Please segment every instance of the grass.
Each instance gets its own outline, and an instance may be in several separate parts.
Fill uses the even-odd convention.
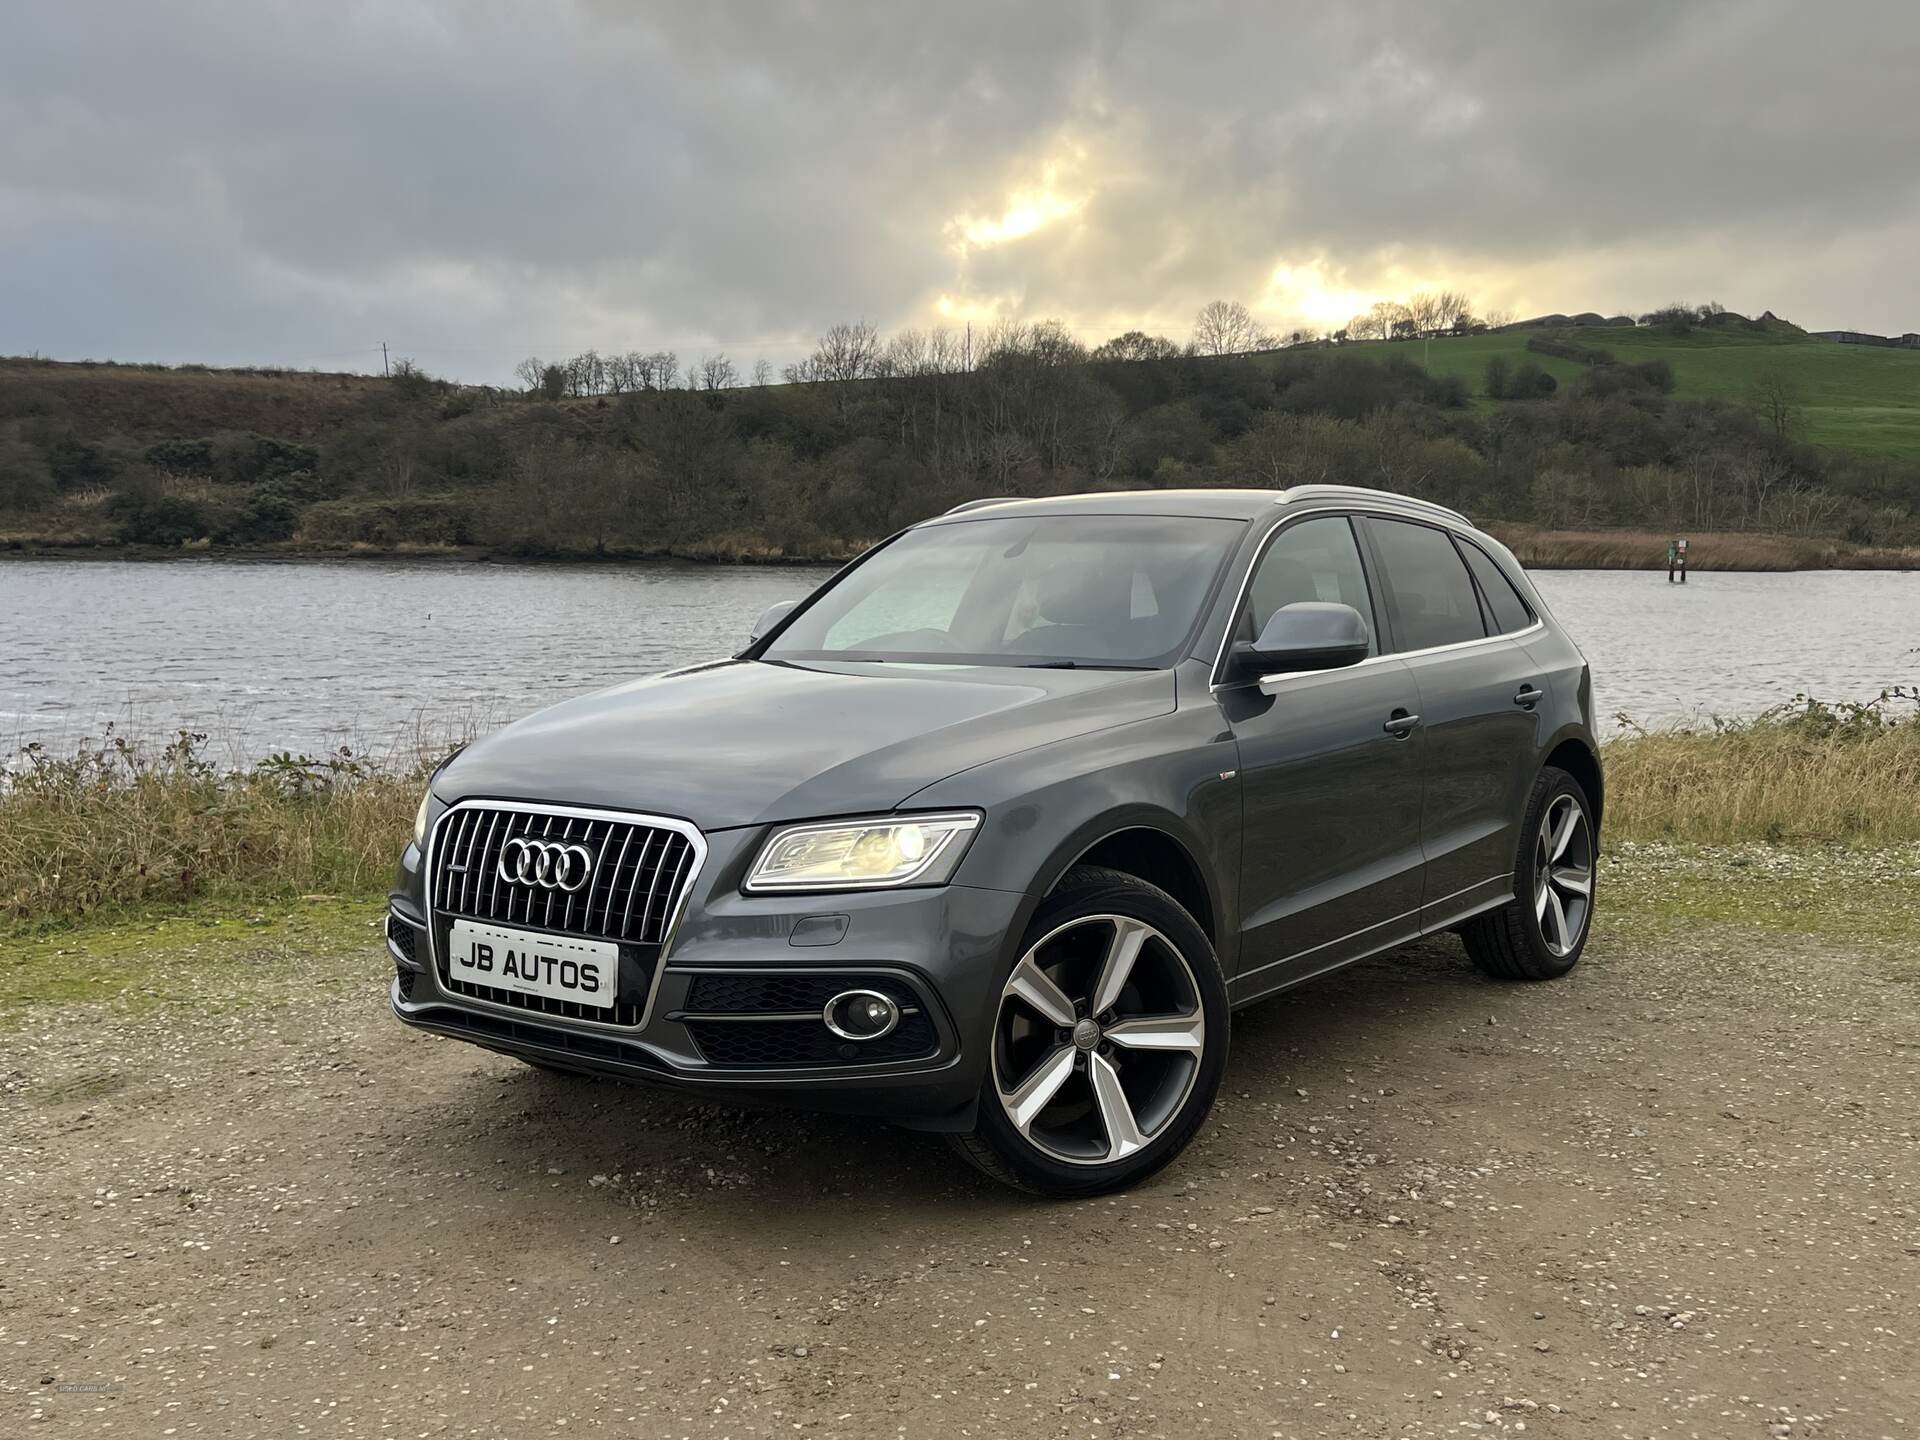
[[[1639,936],[1728,938],[1746,932],[1801,937],[1859,952],[1890,978],[1920,981],[1920,958],[1913,954],[1912,937],[1920,931],[1920,843],[1908,842],[1868,848],[1837,846],[1777,846],[1751,841],[1723,845],[1622,839],[1603,853],[1599,879],[1603,924]]]
[[[78,1004],[106,1005],[130,1013],[145,1013],[174,1005],[197,1011],[236,1009],[284,990],[290,979],[305,981],[345,970],[375,976],[388,969],[380,941],[381,914],[367,896],[275,900],[241,906],[233,900],[201,903],[192,914],[153,918],[121,918],[13,939],[0,953],[0,1031],[38,1007]]]
[[[1354,351],[1402,354],[1437,374],[1459,376],[1476,397],[1482,391],[1487,360],[1499,355],[1513,365],[1531,359],[1565,384],[1583,370],[1581,363],[1527,351],[1526,343],[1532,334],[1547,334],[1609,351],[1621,364],[1663,359],[1674,369],[1677,397],[1740,401],[1759,372],[1771,369],[1790,370],[1803,384],[1807,438],[1814,443],[1920,460],[1920,351],[1833,343],[1786,331],[1758,333],[1706,328],[1675,335],[1655,327],[1573,329],[1548,332],[1513,332],[1408,342],[1367,342],[1351,347]]]
[[[13,771],[0,777],[0,933],[21,933],[112,917],[186,911],[198,903],[241,904],[303,896],[372,896],[387,885],[430,770],[428,760],[396,767],[370,764],[344,750],[320,759],[281,753],[242,772],[221,772],[202,757],[205,736],[186,733],[156,751],[109,732],[103,743],[81,745],[71,757],[54,756],[37,746],[26,747]]]
[[[1605,749],[1609,833],[1618,837],[1716,843],[1752,841],[1881,844],[1920,841],[1920,696],[1903,687],[1866,703],[1832,704],[1801,698],[1750,721],[1639,734],[1611,742]]]
[[[163,437],[193,438],[222,430],[251,431],[293,439],[310,439],[345,417],[359,400],[376,393],[383,382],[377,377],[282,371],[247,371],[50,362],[17,357],[0,357],[0,421],[40,416],[75,423],[89,437],[119,432],[153,439]]]
[[[385,891],[431,767],[431,758],[379,766],[342,751],[322,758],[281,754],[241,771],[221,771],[203,759],[204,736],[185,733],[156,751],[111,733],[62,757],[30,745],[0,782],[0,936],[35,936],[159,916],[246,915],[252,907],[366,906]],[[1920,841],[1920,696],[1895,689],[1868,703],[1831,705],[1802,698],[1748,722],[1630,735],[1605,746],[1609,839],[1706,844],[1888,846]]]

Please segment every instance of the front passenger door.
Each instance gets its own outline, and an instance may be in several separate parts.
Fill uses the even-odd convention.
[[[1405,663],[1380,654],[1378,611],[1349,516],[1311,516],[1283,526],[1259,559],[1232,636],[1240,640],[1258,634],[1275,610],[1294,601],[1336,601],[1356,608],[1375,631],[1374,654],[1356,666],[1283,676],[1264,691],[1256,678],[1231,674],[1216,695],[1238,744],[1244,819],[1241,880],[1242,958],[1233,986],[1236,1001],[1249,999],[1417,933],[1423,859],[1420,841],[1423,741],[1416,726],[1385,727],[1397,718],[1418,715],[1417,687]]]

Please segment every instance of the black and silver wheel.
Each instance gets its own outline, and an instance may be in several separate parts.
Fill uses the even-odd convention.
[[[1191,1138],[1208,1112],[1224,1066],[1228,1028],[1226,992],[1212,948],[1193,918],[1163,891],[1119,872],[1083,866],[1073,872],[1035,918],[998,1000],[976,1130],[955,1140],[966,1157],[993,1177],[1042,1194],[1092,1194],[1132,1184],[1166,1164]]]
[[[1568,972],[1579,959],[1588,936],[1594,902],[1597,843],[1587,797],[1577,781],[1567,773],[1551,766],[1542,771],[1528,806],[1514,879],[1516,900],[1467,924],[1461,932],[1471,957],[1489,974],[1500,979],[1553,979]]]

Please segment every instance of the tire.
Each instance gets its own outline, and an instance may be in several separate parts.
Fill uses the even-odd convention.
[[[1100,1194],[1136,1184],[1168,1164],[1193,1139],[1209,1112],[1226,1066],[1231,1008],[1218,959],[1199,924],[1170,895],[1133,875],[1082,865],[1072,870],[1035,914],[996,1007],[974,1130],[947,1138],[964,1159],[995,1180],[1034,1194],[1065,1197]]]
[[[1591,930],[1596,874],[1597,838],[1588,797],[1570,773],[1546,766],[1536,781],[1525,812],[1514,872],[1514,901],[1467,923],[1460,931],[1469,955],[1485,973],[1497,979],[1533,981],[1556,979],[1568,973],[1580,959]],[[1562,840],[1557,832],[1570,814],[1575,828]]]

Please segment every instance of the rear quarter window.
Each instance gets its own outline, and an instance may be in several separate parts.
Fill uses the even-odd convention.
[[[1506,634],[1525,629],[1534,619],[1533,612],[1500,567],[1476,545],[1469,541],[1461,541],[1460,547],[1475,578],[1491,612],[1496,633]]]

